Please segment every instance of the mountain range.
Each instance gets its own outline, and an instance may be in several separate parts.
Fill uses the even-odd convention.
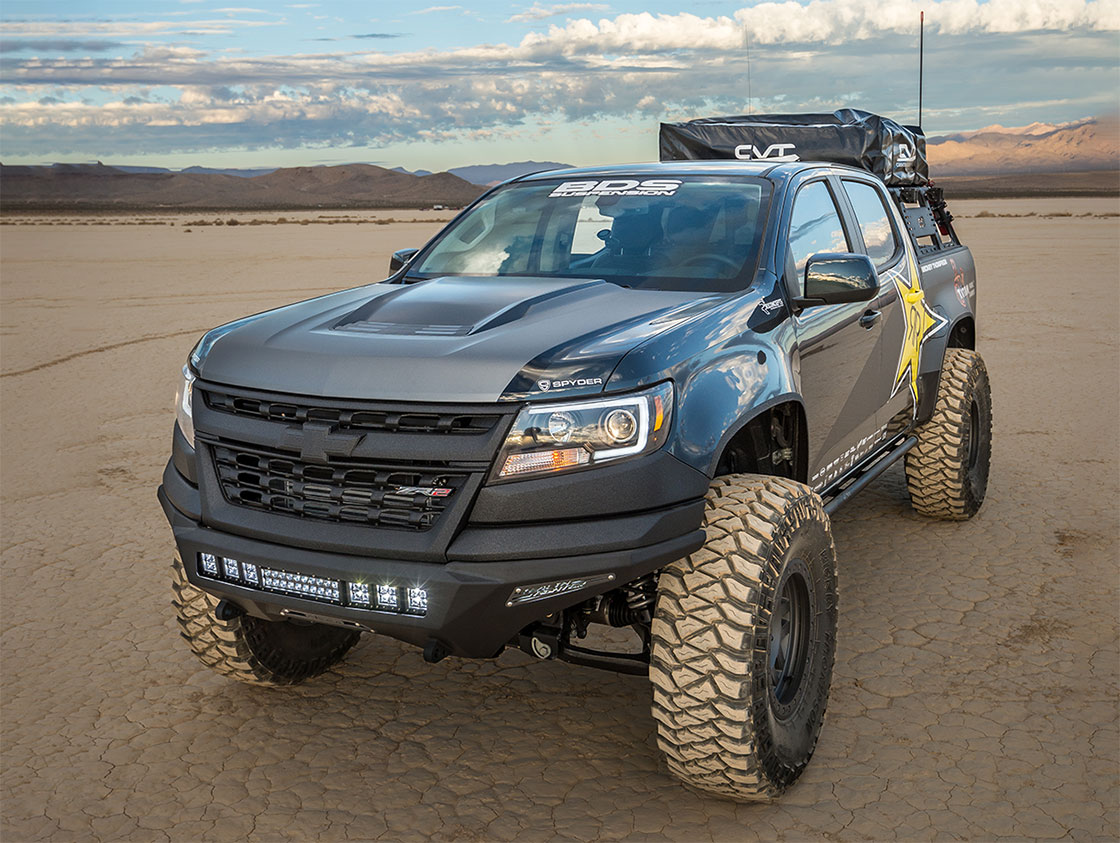
[[[281,209],[320,208],[419,208],[437,205],[460,207],[474,200],[484,189],[447,172],[419,176],[366,164],[319,167],[280,168],[249,177],[220,172],[131,172],[98,163],[93,165],[0,166],[0,198],[5,208],[69,208],[110,209],[114,208]]]
[[[933,177],[1037,173],[1081,172],[1118,169],[1120,162],[1120,118],[1110,117],[1090,119],[1057,125],[1034,123],[1024,127],[1010,128],[997,125],[970,132],[927,138],[927,153]]]
[[[452,168],[448,171],[474,184],[492,186],[506,180],[520,176],[548,170],[569,168],[573,165],[551,161],[540,162],[536,161],[523,161],[504,164],[473,165],[456,168]]]
[[[472,165],[450,169],[446,171],[472,184],[491,186],[511,178],[545,170],[569,168],[573,165],[556,162],[523,161],[503,164]],[[126,173],[154,174],[158,173],[167,174],[179,173],[186,174],[218,174],[246,178],[251,178],[272,173],[281,168],[274,167],[252,168],[216,168],[193,166],[178,170],[153,166],[118,165],[111,165],[113,169]],[[423,176],[433,175],[433,171],[420,169],[410,171],[402,167],[392,167],[391,171],[408,175]],[[53,164],[54,168],[81,166],[72,164]],[[356,162],[342,166],[356,166]],[[324,167],[329,165],[316,165],[316,167]]]
[[[282,168],[220,169],[197,166],[178,171],[154,167],[59,164],[48,166],[0,166],[0,201],[5,209],[30,208],[175,208],[249,210],[253,209],[462,207],[475,199],[486,186],[527,173],[569,166],[556,162],[523,162],[466,166],[439,173],[363,164]],[[1036,123],[1018,128],[991,126],[979,130],[927,138],[927,152],[932,176],[955,196],[1042,195],[1114,195],[1120,191],[1120,118],[1094,118],[1060,125]]]

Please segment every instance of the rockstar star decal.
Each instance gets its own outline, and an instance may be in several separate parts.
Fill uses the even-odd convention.
[[[912,253],[907,248],[908,281],[900,272],[893,280],[899,294],[905,320],[905,330],[892,395],[896,394],[904,385],[908,385],[916,409],[918,399],[917,382],[921,351],[927,339],[949,321],[933,311],[925,299],[916,262]]]

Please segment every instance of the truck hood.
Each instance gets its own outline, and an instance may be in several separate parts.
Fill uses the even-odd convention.
[[[442,277],[409,285],[370,285],[301,302],[244,319],[218,330],[198,373],[211,382],[303,395],[371,400],[480,403],[541,397],[555,398],[599,393],[620,359],[630,350],[661,332],[691,319],[727,297],[694,293],[629,289],[599,280],[575,279]]]

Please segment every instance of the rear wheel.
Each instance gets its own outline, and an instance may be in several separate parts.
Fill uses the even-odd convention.
[[[701,550],[668,566],[660,576],[652,636],[650,676],[654,686],[653,714],[658,722],[658,742],[671,773],[695,788],[744,801],[777,797],[799,777],[812,756],[823,720],[834,660],[837,617],[836,557],[828,520],[819,497],[806,486],[780,478],[735,474],[714,481],[708,494],[705,527],[708,541]]]
[[[245,615],[226,621],[217,620],[214,612],[220,600],[189,583],[180,559],[177,554],[174,562],[173,601],[182,635],[199,661],[221,674],[251,684],[279,686],[295,684],[320,674],[339,662],[358,640],[359,632],[320,624],[298,624],[294,622],[272,622]]]
[[[914,509],[923,515],[946,520],[967,520],[977,513],[985,498],[990,467],[992,410],[989,379],[983,360],[976,351],[952,348],[946,351],[933,417],[918,429],[918,443],[906,454],[905,465],[909,492]]]

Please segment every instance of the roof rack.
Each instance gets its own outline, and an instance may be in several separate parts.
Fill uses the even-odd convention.
[[[953,217],[947,207],[942,188],[931,185],[887,188],[898,206],[904,221],[917,247],[919,256],[925,257],[943,250],[961,246],[952,223]]]
[[[703,118],[679,123],[661,123],[659,139],[661,161],[716,159],[756,160],[766,162],[821,161],[848,165],[870,171],[891,187],[922,186],[929,183],[925,136],[919,127],[901,125],[887,118],[856,109],[842,109],[830,114],[748,115]]]

